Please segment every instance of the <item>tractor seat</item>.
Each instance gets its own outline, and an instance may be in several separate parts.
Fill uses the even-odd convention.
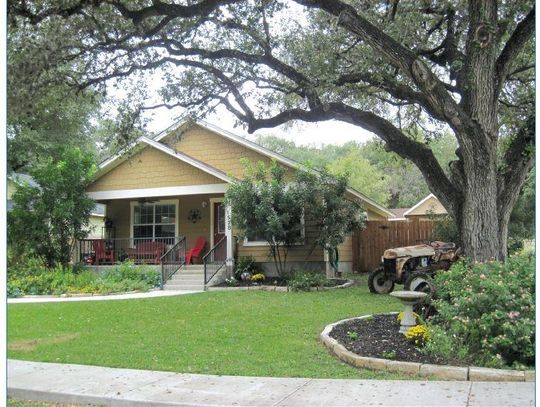
[[[442,250],[446,250],[455,249],[455,243],[449,242],[437,241],[433,241],[429,244],[435,249]]]

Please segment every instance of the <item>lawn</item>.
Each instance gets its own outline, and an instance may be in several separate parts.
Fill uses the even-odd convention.
[[[364,287],[322,292],[285,293],[256,291],[212,292],[181,296],[138,300],[36,304],[8,304],[8,354],[10,358],[39,361],[82,364],[191,373],[258,376],[331,378],[365,378],[398,379],[407,377],[399,374],[355,369],[339,361],[328,352],[317,339],[325,325],[341,319],[368,314],[400,310],[400,304],[390,296],[373,295]]]

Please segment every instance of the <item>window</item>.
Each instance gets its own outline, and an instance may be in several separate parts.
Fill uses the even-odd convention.
[[[163,201],[156,203],[132,203],[132,236],[136,239],[148,239],[154,240],[164,238],[174,238],[176,234],[176,214],[177,204]]]
[[[225,234],[226,233],[225,222],[225,206],[226,205],[222,204],[218,206],[217,213],[217,233],[221,234]]]

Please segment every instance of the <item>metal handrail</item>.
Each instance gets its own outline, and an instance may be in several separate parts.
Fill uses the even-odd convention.
[[[111,265],[128,260],[138,264],[160,264],[160,259],[167,250],[167,248],[173,246],[179,242],[180,237],[158,237],[154,238],[100,238],[82,239],[78,241],[78,253],[75,253],[74,262],[83,262],[88,265],[98,265],[109,264]]]
[[[206,285],[217,273],[226,263],[226,251],[224,256],[221,252],[226,247],[227,237],[225,236],[216,244],[204,255],[202,259],[204,266],[204,284]],[[211,274],[208,278],[209,270],[210,266],[212,266]],[[217,257],[223,257],[223,259],[216,258],[216,254],[218,255]]]
[[[184,236],[174,245],[160,258],[161,268],[160,285],[160,289],[163,289],[163,285],[185,264],[186,254],[186,237]]]

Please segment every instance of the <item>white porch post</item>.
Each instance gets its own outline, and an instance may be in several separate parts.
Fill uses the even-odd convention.
[[[225,217],[226,237],[227,241],[226,254],[226,265],[228,273],[232,273],[234,265],[233,239],[232,233],[231,214],[231,208],[228,204],[225,207]]]

